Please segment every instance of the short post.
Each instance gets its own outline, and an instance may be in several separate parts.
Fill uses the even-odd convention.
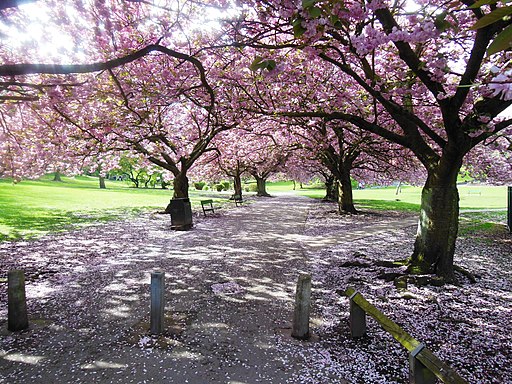
[[[409,384],[433,384],[437,383],[437,377],[415,357],[422,351],[425,345],[421,343],[409,354]]]
[[[8,331],[19,331],[29,328],[28,320],[25,290],[25,279],[24,272],[20,270],[10,270],[8,273]]]
[[[507,215],[509,231],[510,232],[512,233],[512,186],[509,186],[508,189],[508,211]]]
[[[300,274],[298,279],[295,298],[295,307],[292,331],[292,337],[302,340],[306,340],[310,338],[309,323],[311,299],[311,274]]]
[[[352,338],[356,338],[363,337],[366,333],[366,314],[364,310],[355,303],[353,299],[359,292],[355,292],[349,297],[350,301],[350,312],[349,321],[351,334]]]
[[[159,334],[163,333],[164,327],[164,318],[165,296],[165,272],[151,272],[151,305],[150,328],[150,332],[153,334]]]

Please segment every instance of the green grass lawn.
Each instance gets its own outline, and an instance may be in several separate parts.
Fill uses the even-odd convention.
[[[421,196],[421,187],[408,186],[404,186],[397,196],[395,187],[357,189],[353,190],[355,203],[359,208],[378,209],[386,210],[393,209],[413,211],[419,211]],[[507,186],[490,186],[462,184],[458,186],[460,199],[460,206],[462,210],[469,209],[501,209],[506,210],[507,204]],[[325,195],[325,191],[317,188],[310,188],[306,186],[304,189],[298,191],[299,194],[315,198],[323,198]]]
[[[165,209],[172,195],[172,191],[159,189],[130,188],[125,182],[107,182],[107,189],[99,189],[97,178],[84,176],[72,178],[63,177],[63,182],[53,182],[49,176],[35,181],[25,181],[14,185],[10,180],[0,179],[0,240],[28,238],[50,232],[65,230],[76,226],[128,217],[143,211],[157,211]],[[406,186],[398,196],[394,187],[354,190],[354,196],[357,207],[361,209],[369,209],[419,211],[421,188]],[[493,208],[506,209],[506,187],[478,186],[463,185],[459,187],[462,209],[484,209]],[[193,208],[200,211],[200,199],[215,199],[215,205],[219,206],[226,202],[232,191],[220,193],[213,191],[199,191],[190,188],[190,197]],[[295,193],[316,198],[323,198],[326,192],[318,186],[300,188],[297,183]],[[268,183],[268,193],[293,192],[293,182]]]
[[[99,189],[99,183],[97,178],[80,176],[75,178],[62,177],[63,182],[53,182],[49,176],[35,181],[25,181],[14,185],[10,180],[0,179],[0,240],[28,238],[50,232],[68,229],[72,226],[117,219],[132,215],[142,211],[162,211],[167,205],[172,195],[172,191],[159,189],[130,188],[125,182],[107,182],[107,189]],[[190,196],[193,207],[199,210],[200,200],[206,196],[210,198],[214,197],[218,201],[225,200],[227,196],[209,191],[203,192],[191,189]]]

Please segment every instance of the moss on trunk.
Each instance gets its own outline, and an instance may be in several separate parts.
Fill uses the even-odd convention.
[[[186,174],[186,171],[183,171],[176,175],[175,176],[173,183],[174,192],[173,194],[173,198],[188,198],[189,196],[188,192],[189,188],[189,183],[188,178]]]
[[[353,194],[351,181],[350,176],[350,172],[344,169],[338,182],[338,208],[340,213],[350,213],[354,214],[358,212],[357,211],[354,205],[353,198]]]

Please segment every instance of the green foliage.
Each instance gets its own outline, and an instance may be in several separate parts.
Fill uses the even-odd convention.
[[[48,175],[36,181],[24,181],[13,185],[12,180],[0,179],[0,241],[7,240],[25,239],[42,235],[49,232],[56,232],[107,221],[130,218],[143,212],[151,212],[162,211],[167,205],[171,196],[169,190],[157,189],[140,189],[128,188],[124,182],[106,181],[107,189],[101,190],[97,178],[85,176],[69,177],[62,177],[62,183],[52,182],[53,175]],[[199,196],[194,197],[194,192],[190,191],[193,207],[199,208]]]
[[[494,40],[489,46],[487,51],[488,55],[491,55],[507,49],[511,48],[512,42],[512,25],[507,26]]]
[[[314,7],[310,7],[308,10],[309,13],[312,18],[317,18],[321,16],[322,12],[322,10],[320,8],[316,7],[312,6]]]
[[[475,23],[471,28],[471,29],[475,30],[486,27],[505,19],[509,19],[512,14],[512,6],[506,6],[496,7],[491,12],[486,14]],[[512,47],[512,27],[509,25],[502,31],[498,35],[488,47],[487,54],[490,55],[503,51]],[[498,3],[498,0],[480,0],[468,7],[475,9],[485,5],[494,5]],[[503,3],[510,3],[510,0],[500,1]]]
[[[293,18],[291,22],[293,29],[295,39],[296,38],[300,38],[306,31],[306,30],[302,25],[302,21],[303,23],[304,19],[298,16],[294,18]]]
[[[222,192],[224,189],[224,185],[222,184],[217,184],[216,183],[215,188],[217,191],[218,192]]]
[[[270,71],[276,68],[276,61],[271,59],[264,59],[260,56],[256,56],[249,68],[253,71],[257,71],[259,69],[263,70],[265,69],[269,71]]]
[[[461,213],[460,220],[459,234],[462,236],[470,236],[476,233],[492,235],[509,231],[506,227],[507,214],[505,210],[501,211],[475,212]]]
[[[230,188],[230,182],[228,181],[224,181],[221,183],[223,186],[225,191],[228,191]]]
[[[443,32],[453,27],[451,23],[446,20],[446,16],[449,14],[446,12],[442,12],[436,16],[434,22],[436,29],[440,31],[441,32]]]
[[[305,9],[309,7],[311,7],[315,5],[318,1],[319,0],[302,0],[302,7]]]
[[[257,192],[257,184],[253,183],[249,184],[248,183],[245,187],[245,191],[248,192]]]
[[[196,190],[203,190],[204,186],[205,188],[206,182],[201,181],[199,182],[194,182],[194,186]]]
[[[500,7],[495,9],[491,12],[485,15],[476,22],[476,23],[470,28],[474,30],[482,28],[499,21],[508,16],[512,14],[512,6],[506,6]]]

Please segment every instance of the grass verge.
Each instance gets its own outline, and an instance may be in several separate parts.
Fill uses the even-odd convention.
[[[71,178],[63,177],[63,182],[53,182],[49,176],[35,181],[25,181],[14,185],[10,180],[0,179],[0,241],[21,239],[25,239],[51,232],[66,230],[79,226],[131,217],[146,211],[161,211],[166,207],[172,195],[172,191],[159,189],[135,189],[122,182],[107,181],[107,189],[99,190],[97,178],[83,176]],[[357,207],[363,210],[394,210],[412,212],[418,212],[422,188],[407,186],[402,188],[402,192],[397,195],[394,187],[354,190],[354,196]],[[506,187],[476,186],[464,185],[459,187],[462,209],[506,208]],[[294,191],[292,182],[268,183],[268,192],[273,193],[293,193],[319,199],[324,197],[325,191],[317,186],[300,188],[298,183]],[[504,221],[503,216],[507,214],[503,211],[492,217],[481,215],[475,215],[474,223],[468,226],[466,222],[473,216],[461,216],[461,231],[490,230],[495,222],[499,223]],[[225,204],[232,191],[220,193],[212,191],[198,191],[191,187],[190,196],[193,209],[200,210],[200,199],[213,199],[216,206]]]

